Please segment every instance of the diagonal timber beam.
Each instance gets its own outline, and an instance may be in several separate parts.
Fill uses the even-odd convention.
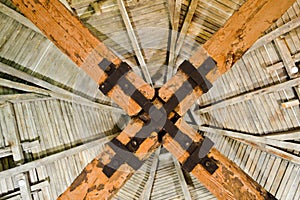
[[[70,12],[62,3],[57,0],[50,1],[18,0],[14,0],[12,1],[25,16],[33,22],[44,34],[48,38],[63,52],[92,78],[97,83],[100,85],[109,77],[99,65],[102,63],[106,64],[108,61],[114,64],[118,69],[122,62],[122,61],[100,41],[81,23],[79,19]],[[107,94],[111,98],[130,115],[136,115],[141,109],[141,107],[127,95],[122,92],[119,87],[114,87],[114,89]],[[147,84],[131,70],[125,75],[127,79],[129,79],[136,88],[144,93],[147,98],[151,99],[154,95],[154,90],[151,86]]]
[[[222,28],[221,28],[199,49],[189,58],[189,62],[199,70],[204,70],[202,66],[208,58],[212,58],[216,63],[215,67],[203,76],[211,83],[212,83],[229,70],[230,70],[233,65],[252,45],[264,32],[277,19],[296,1],[294,0],[289,0],[285,1],[279,6],[277,1],[273,0],[270,1],[266,0],[248,0],[241,6],[239,10],[232,15]],[[167,82],[159,91],[159,95],[164,101],[168,101],[175,92],[181,87],[183,82],[187,80],[188,76],[180,69],[171,80]],[[203,90],[199,87],[196,87],[191,94],[181,102],[174,110],[181,115],[187,111],[194,103],[194,99],[198,99],[203,94]]]

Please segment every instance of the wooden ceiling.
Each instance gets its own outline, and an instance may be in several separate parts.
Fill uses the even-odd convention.
[[[261,185],[280,199],[299,199],[300,185],[298,177],[300,173],[299,143],[300,139],[299,129],[300,123],[299,96],[299,73],[292,73],[295,67],[299,67],[300,57],[300,1],[297,1],[255,44],[231,70],[214,83],[213,90],[201,97],[191,113],[185,116],[186,120],[197,125],[213,140],[220,151],[234,161]],[[88,161],[97,155],[97,150],[85,145],[86,151],[75,152],[57,162],[50,156],[56,152],[68,152],[69,148],[86,142],[82,134],[86,129],[91,141],[100,138],[99,132],[112,134],[117,132],[113,127],[116,122],[113,118],[119,119],[120,111],[111,107],[108,99],[98,92],[97,85],[63,54],[33,25],[25,18],[16,12],[10,1],[1,0],[0,13],[0,55],[1,83],[2,116],[10,116],[12,104],[17,114],[16,119],[19,124],[21,141],[32,141],[39,136],[44,150],[35,150],[38,154],[45,150],[49,158],[49,166],[25,168],[30,169],[29,176],[30,185],[47,182],[47,186],[35,193],[34,199],[52,199],[60,194],[78,174]],[[186,1],[136,0],[126,1],[110,0],[104,1],[74,0],[65,3],[95,35],[121,58],[132,66],[137,74],[143,74],[150,83],[149,72],[153,84],[158,87],[164,84],[173,74],[179,64],[210,38],[245,1],[239,0],[198,0]],[[120,191],[114,199],[138,199],[140,195],[154,199],[186,199],[189,194],[192,199],[213,199],[212,195],[187,174],[183,174],[171,156],[162,150],[152,157]],[[3,171],[0,174],[10,178],[2,178],[0,195],[14,199],[9,194],[19,190],[11,173]],[[1,133],[4,139],[1,143],[2,150],[8,146],[5,127],[1,125]],[[38,122],[37,118],[45,116],[57,108],[63,112],[52,113],[49,121]],[[49,134],[54,128],[63,140],[45,137],[43,131]],[[81,112],[89,111],[82,120],[71,111]],[[71,169],[68,163],[71,158],[77,169]],[[84,124],[89,120],[94,120],[94,125],[88,127]],[[100,117],[97,109],[108,109]],[[18,94],[17,100],[7,96],[9,94]],[[30,94],[39,87],[39,96]],[[74,137],[66,137],[71,131],[76,132]],[[80,123],[76,127],[72,114]],[[57,125],[60,119],[65,119],[61,126]],[[2,124],[7,122],[5,117],[0,120]],[[46,124],[56,124],[45,129]],[[30,124],[26,119],[31,116]],[[62,171],[70,171],[67,175]],[[3,159],[1,164],[8,162]],[[38,162],[40,157],[34,157]],[[69,170],[63,170],[66,165]],[[16,170],[13,175],[19,174]]]

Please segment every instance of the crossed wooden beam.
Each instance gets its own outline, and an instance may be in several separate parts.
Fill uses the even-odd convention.
[[[71,185],[58,199],[109,199],[143,163],[158,146],[162,145],[176,157],[186,171],[190,172],[196,177],[219,199],[276,199],[252,179],[235,164],[214,148],[212,141],[198,133],[181,118],[200,96],[209,90],[215,80],[231,68],[234,64],[273,22],[279,18],[296,0],[284,0],[279,5],[277,0],[247,0],[243,5],[226,23],[222,28],[187,60],[181,64],[176,74],[162,87],[156,91],[141,78],[135,74],[127,64],[123,62],[115,55],[101,42],[74,16],[57,0],[13,0],[14,3],[24,15],[32,21],[47,37],[92,78],[99,84],[99,88],[102,92],[113,100],[132,117],[126,128],[116,137],[105,146],[103,152],[87,165],[81,173]]]

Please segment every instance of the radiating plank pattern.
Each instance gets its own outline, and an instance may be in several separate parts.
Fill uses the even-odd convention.
[[[299,98],[299,91],[298,87],[286,87],[278,91],[268,93],[264,93],[235,102],[229,98],[239,97],[248,92],[258,90],[262,88],[266,88],[266,90],[276,84],[280,84],[298,77],[298,75],[292,76],[288,72],[290,67],[285,65],[287,58],[282,57],[283,50],[278,48],[274,41],[273,41],[249,52],[234,66],[232,70],[227,73],[215,82],[214,86],[209,93],[200,98],[199,103],[201,105],[200,109],[209,111],[202,114],[203,123],[210,124],[210,121],[217,121],[215,126],[255,134],[263,134],[289,130],[294,129],[300,126],[300,111],[298,106],[294,106],[289,108],[283,109],[280,103]],[[287,33],[281,38],[286,46],[290,51],[287,56],[292,60],[292,65],[297,66],[300,49],[299,37],[300,33],[300,28],[296,28]],[[214,109],[214,105],[223,101],[224,106]],[[298,0],[294,5],[293,8],[300,8]],[[292,16],[296,16],[300,14],[299,10]],[[282,18],[289,20],[293,19],[292,17],[288,19],[284,15]],[[235,122],[240,119],[244,119],[239,123]],[[206,105],[211,108],[206,109]]]
[[[269,191],[279,199],[289,199],[291,200],[296,199],[299,194],[300,184],[299,176],[300,174],[300,166],[289,162],[285,160],[264,152],[251,147],[247,145],[229,138],[221,136],[216,134],[209,133],[207,134],[215,143],[215,147],[226,156],[230,159],[236,163],[247,173],[265,188]]]
[[[151,197],[150,199],[170,199],[168,200],[175,199],[184,199],[179,180],[178,176],[174,167],[174,163],[172,157],[170,153],[164,153],[160,155],[159,160],[158,168],[155,177],[152,190]]]
[[[6,15],[4,10],[0,10],[0,54],[1,62],[21,70],[54,84],[73,92],[77,91],[85,95],[102,99],[108,101],[97,89],[97,84],[73,63],[67,56],[63,54],[46,38],[42,34],[37,32],[30,27],[24,25],[13,18]],[[28,22],[28,19],[25,18],[21,20]],[[6,5],[1,3],[3,7]]]
[[[0,197],[10,199],[17,198],[24,193],[24,192],[17,177],[21,175],[18,172],[29,178],[24,180],[29,182],[31,193],[33,199],[55,199],[78,175],[88,162],[90,162],[99,152],[103,147],[104,142],[106,142],[110,136],[119,130],[115,126],[115,122],[110,111],[105,110],[92,106],[82,105],[75,102],[67,101],[46,97],[36,97],[23,100],[13,99],[1,105],[0,110],[0,171],[5,178],[1,178]],[[24,155],[23,164],[17,167],[18,170],[10,172],[3,169],[10,169],[14,170],[16,159],[20,160],[16,154]],[[36,163],[39,167],[30,166],[32,162]],[[100,141],[92,145],[93,141]],[[23,168],[29,170],[22,171]],[[10,173],[8,178],[6,173]]]

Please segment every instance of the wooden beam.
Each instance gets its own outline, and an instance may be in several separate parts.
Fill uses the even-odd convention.
[[[31,191],[28,175],[27,173],[21,173],[17,175],[16,176],[15,178],[20,189],[20,193],[21,197],[22,200],[32,200]]]
[[[182,171],[181,166],[177,160],[173,157],[173,161],[175,166],[175,169],[179,178],[182,190],[184,195],[184,199],[187,200],[192,200],[192,198],[186,182]]]
[[[265,135],[262,137],[276,140],[283,140],[281,141],[288,140],[298,140],[300,137],[300,130],[292,130],[294,131],[289,131],[285,132],[277,133]]]
[[[213,133],[218,134],[223,136],[227,136],[233,139],[253,147],[265,152],[269,153],[281,158],[299,165],[300,163],[300,159],[299,157],[287,152],[271,146],[268,144],[264,143],[260,143],[256,141],[255,140],[257,140],[257,138],[256,137],[254,141],[253,138],[252,137],[248,137],[240,136],[238,134],[230,132],[230,133],[223,130],[212,129],[210,128],[205,127],[200,127],[200,130],[206,131],[209,133]],[[268,138],[268,136],[264,136],[262,140],[261,138],[260,141],[264,141],[263,140]],[[282,147],[285,148],[287,147]]]
[[[198,4],[198,0],[191,0],[190,5],[189,4],[188,10],[183,23],[180,33],[177,39],[175,54],[177,56],[174,61],[175,64],[178,56],[183,44],[187,34],[188,30],[189,27],[192,21],[192,19],[196,10]],[[173,70],[173,75],[177,72],[177,68],[175,67]]]
[[[298,106],[300,104],[299,99],[296,99],[292,100],[285,102],[281,104],[282,108],[290,108],[296,106]]]
[[[141,68],[141,70],[145,78],[147,83],[149,83],[153,88],[153,83],[145,61],[140,47],[138,41],[136,37],[135,32],[131,24],[130,18],[129,17],[123,0],[117,0],[119,9],[124,23],[126,27],[127,32],[132,44],[133,48],[134,51],[136,55]]]
[[[20,138],[19,131],[16,119],[14,107],[9,103],[5,103],[5,104],[0,105],[1,110],[3,119],[0,121],[5,122],[2,127],[3,131],[4,129],[3,136],[5,140],[10,146],[13,158],[13,160],[17,163],[21,163],[24,161],[24,157],[23,150],[21,144]]]
[[[139,200],[150,200],[151,193],[155,177],[159,161],[159,157],[161,149],[161,147],[159,147],[156,151],[153,159],[150,171],[149,177],[146,183],[143,191],[141,195],[140,196]]]
[[[81,23],[79,19],[75,16],[58,0],[47,1],[35,0],[13,0],[12,2],[17,6],[19,10],[37,26],[54,44],[82,69],[99,85],[106,86],[102,85],[108,77],[108,74],[98,65],[105,59],[114,64],[116,68],[120,67],[122,61],[100,41]],[[114,100],[114,102],[120,106],[128,115],[132,116],[137,114],[142,110],[141,106],[128,95],[126,95],[122,89],[117,85],[107,93],[107,96]],[[155,93],[154,89],[149,85],[145,83],[143,79],[138,76],[131,70],[125,76],[138,90],[144,94],[147,99],[152,99]]]
[[[175,4],[172,5],[171,3],[170,4],[174,7],[172,7],[169,5],[171,24],[172,29],[169,37],[171,37],[169,43],[170,41],[169,50],[168,71],[167,72],[167,80],[171,79],[172,75],[173,77],[173,72],[175,67],[176,49],[176,45],[178,37],[178,32],[180,16],[181,8],[181,0],[176,0]],[[171,2],[174,2],[174,0],[170,0]]]
[[[260,89],[233,97],[217,103],[203,108],[200,108],[198,111],[200,114],[203,113],[209,112],[213,110],[218,109],[231,105],[244,101],[252,99],[255,97],[265,95],[273,92],[277,92],[281,90],[289,88],[294,87],[300,84],[300,79],[299,77],[297,78],[273,85]]]
[[[9,147],[4,147],[6,148],[1,148],[0,151],[0,159],[6,157],[13,155],[12,154],[11,148]]]
[[[268,145],[276,146],[280,148],[290,149],[291,150],[300,151],[300,144],[290,142],[286,142],[281,140],[278,140],[260,136],[256,136],[239,132],[237,131],[226,130],[215,128],[203,126],[201,126],[200,125],[199,130],[211,133],[222,135],[237,139],[251,141],[251,142],[263,144]]]
[[[207,153],[208,158],[213,158],[217,164],[218,167],[214,173],[210,174],[201,164],[197,164],[191,172],[199,181],[219,199],[272,199],[272,195],[269,193],[251,178],[241,169],[234,163],[227,158],[214,148],[212,148],[208,154]],[[177,160],[182,164],[190,157],[189,153],[183,149],[181,145],[176,141],[167,133],[163,139],[163,145],[168,151],[172,153]],[[187,135],[195,142],[201,143],[203,141],[203,137],[199,134],[192,128],[181,118],[174,124],[181,130],[183,134]]]
[[[237,60],[241,58],[243,55],[274,21],[278,19],[296,0],[285,0],[280,6],[276,0],[247,0],[227,21],[224,26],[217,31],[209,40],[190,57],[189,62],[193,64],[197,69],[210,57],[214,59],[217,65],[206,75],[206,79],[212,83],[231,68]],[[186,74],[180,70],[179,70],[174,77],[163,86],[159,91],[159,95],[164,101],[168,101],[171,97],[181,86],[188,78]],[[196,87],[191,94],[188,95],[174,110],[180,115],[186,112],[203,93],[203,91],[200,87]]]
[[[292,73],[292,69],[297,67],[295,63],[293,58],[292,57],[289,49],[284,38],[276,38],[274,41],[275,45],[277,48],[279,52],[279,54],[283,62],[289,76],[289,77],[293,77],[296,75]]]
[[[30,189],[33,193],[34,192],[38,190],[43,190],[44,188],[49,186],[49,182],[50,181],[46,180],[32,185],[31,184]],[[21,196],[20,195],[20,191],[17,191],[1,196],[1,199],[9,199],[11,200],[11,198],[17,196],[17,199],[20,200]]]

